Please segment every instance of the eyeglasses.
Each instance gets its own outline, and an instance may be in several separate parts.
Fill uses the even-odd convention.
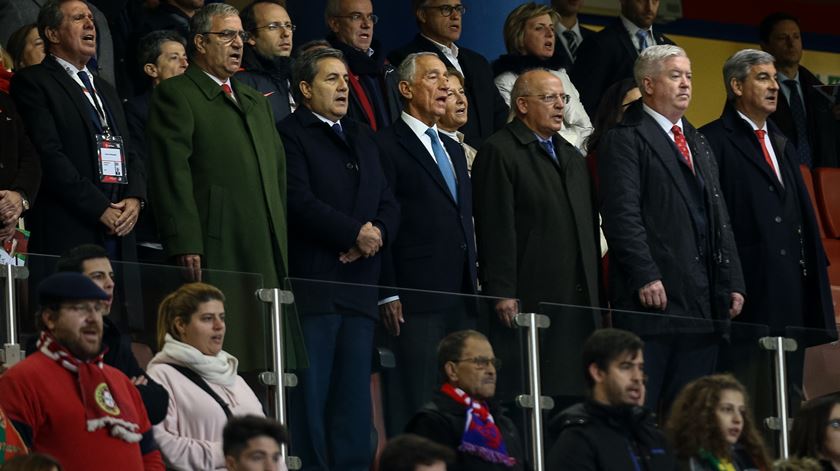
[[[200,33],[198,34],[209,35],[217,35],[223,43],[228,44],[234,41],[234,39],[238,36],[243,42],[247,42],[250,38],[250,34],[244,31],[226,30],[217,32],[209,31]]]
[[[496,370],[501,369],[501,360],[497,358],[475,357],[473,358],[468,358],[457,360],[456,359],[455,363],[464,362],[470,362],[474,364],[477,368],[482,370],[488,368],[492,364]]]
[[[432,9],[437,9],[442,16],[447,17],[451,16],[453,12],[458,12],[459,15],[464,15],[466,9],[464,5],[442,5],[438,6],[424,6],[421,8]]]
[[[563,102],[564,104],[568,104],[570,100],[570,95],[566,94],[537,94],[535,95],[520,95],[523,97],[536,97],[541,101],[546,104],[552,104],[557,102],[558,100]]]
[[[827,422],[827,426],[832,428],[836,430],[840,429],[840,419],[832,419]]]
[[[363,20],[374,25],[378,23],[379,17],[374,14],[364,15],[360,13],[356,12],[349,15],[336,15],[335,18],[344,18],[349,20],[354,23],[361,24]]]
[[[262,29],[266,29],[269,31],[273,32],[281,30],[292,32],[296,31],[296,26],[290,22],[282,23],[276,22],[272,22],[264,26],[256,27],[255,26],[254,31]]]

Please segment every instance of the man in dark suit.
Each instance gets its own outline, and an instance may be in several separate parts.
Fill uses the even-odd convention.
[[[798,159],[792,142],[768,119],[780,100],[774,57],[765,52],[748,49],[737,52],[724,64],[724,72],[728,99],[721,118],[701,128],[713,149],[720,171],[720,182],[730,215],[750,302],[746,303],[738,321],[770,325],[771,335],[784,335],[785,326],[803,326],[822,329],[834,326],[834,315],[826,268],[826,262],[812,205],[800,173]]]
[[[632,328],[645,338],[645,369],[648,375],[646,404],[656,410],[657,405],[667,407],[681,388],[692,379],[713,372],[717,354],[717,340],[712,333],[711,321],[724,321],[739,314],[744,301],[745,290],[740,264],[711,149],[704,139],[683,117],[691,99],[691,65],[683,50],[675,46],[663,45],[649,47],[639,55],[634,74],[643,98],[629,106],[621,123],[607,133],[598,149],[601,187],[603,227],[610,249],[610,282],[613,304],[618,309],[656,313],[660,316],[634,317]],[[613,317],[617,324],[627,323],[631,316],[624,314]],[[670,316],[686,317],[702,320],[698,322],[681,321]]]
[[[583,41],[596,33],[595,31],[580,25],[578,18],[578,13],[583,4],[583,0],[551,0],[552,7],[560,16],[560,20],[554,25],[556,36],[554,58],[559,59],[562,66],[568,73],[572,70],[577,56],[577,52],[580,46]]]
[[[798,157],[794,145],[768,118],[781,100],[773,56],[763,51],[747,49],[738,52],[726,61],[723,68],[727,99],[721,118],[701,128],[713,150],[719,166],[721,187],[728,207],[749,299],[737,321],[770,326],[770,336],[785,336],[787,326],[830,330],[835,338],[834,312],[827,271],[826,262],[813,207],[800,173]],[[801,391],[804,354],[795,352],[788,360],[788,374],[792,396]],[[723,351],[722,362],[735,358],[761,360],[754,352],[733,342]],[[765,375],[757,375],[749,370],[740,372],[742,378],[763,389],[771,387]],[[773,405],[759,397],[755,401],[760,410],[769,410]],[[727,369],[738,368],[738,364],[721,365]]]
[[[621,7],[621,14],[615,21],[588,39],[578,50],[574,68],[570,77],[580,93],[582,102],[588,114],[594,116],[604,91],[612,84],[622,79],[633,77],[633,65],[640,52],[649,46],[661,44],[675,44],[661,33],[655,33],[653,26],[659,7],[659,0],[619,0]]]
[[[131,260],[135,258],[134,227],[146,196],[146,173],[134,142],[129,139],[129,131],[120,101],[112,87],[91,72],[86,65],[96,52],[96,31],[90,9],[83,1],[51,2],[44,5],[40,14],[38,27],[48,54],[43,62],[20,71],[12,78],[11,93],[41,159],[43,182],[28,223],[32,236],[29,248],[32,253],[59,254],[82,243],[95,243],[106,247],[112,260]],[[117,165],[111,167],[101,156],[100,149],[122,138],[122,146]]]
[[[385,374],[387,422],[389,433],[399,433],[417,409],[428,400],[437,380],[435,372],[435,346],[447,333],[472,326],[472,318],[466,314],[466,301],[459,296],[427,293],[432,292],[473,294],[476,290],[476,254],[472,215],[472,191],[463,149],[457,142],[438,134],[436,122],[446,113],[448,89],[446,66],[433,52],[410,54],[400,66],[400,91],[405,103],[404,111],[395,123],[376,134],[385,173],[401,207],[400,230],[386,250],[381,285],[422,291],[383,292],[381,316],[386,329],[393,337],[393,347],[398,366]]]
[[[473,169],[476,227],[480,258],[481,277],[484,294],[506,298],[496,303],[497,314],[504,325],[511,327],[513,318],[519,311],[515,297],[521,301],[524,312],[537,312],[542,301],[580,306],[598,306],[598,226],[586,163],[574,147],[557,134],[562,125],[566,96],[561,80],[546,70],[536,70],[521,74],[512,88],[511,103],[517,117],[486,141],[479,150]],[[583,383],[576,392],[570,384],[560,384],[564,363],[561,359],[574,358],[581,345],[570,339],[585,339],[595,327],[591,322],[580,324],[585,315],[554,316],[550,332],[557,336],[543,339],[547,351],[543,351],[546,394],[557,395],[562,392],[571,395],[583,393]],[[518,345],[512,332],[508,331],[506,344]]]
[[[455,68],[465,77],[465,88],[468,95],[469,106],[467,123],[461,130],[465,136],[465,141],[475,148],[480,147],[482,141],[505,124],[509,110],[495,85],[493,72],[487,60],[477,52],[455,45],[461,34],[462,20],[465,9],[460,0],[412,0],[412,5],[420,32],[412,41],[389,54],[388,58],[392,64],[399,64],[412,52],[434,52],[447,66]]]
[[[295,417],[291,421],[294,453],[302,459],[305,469],[369,469],[371,456],[369,444],[371,420],[370,375],[374,332],[378,314],[377,308],[378,290],[371,287],[379,282],[381,261],[381,247],[395,238],[399,217],[399,209],[381,167],[379,155],[372,131],[366,126],[346,118],[349,86],[347,69],[340,51],[328,48],[305,53],[297,59],[293,68],[293,88],[296,102],[303,104],[279,126],[287,155],[290,274],[293,278],[322,280],[326,283],[292,282],[310,364],[308,369],[299,372],[300,384],[293,394],[300,402],[291,408]]]
[[[30,209],[30,205],[37,195],[41,180],[41,172],[40,161],[33,145],[28,137],[21,119],[10,96],[4,92],[0,92],[0,167],[4,170],[0,176],[0,243],[12,238],[22,214]]]
[[[774,13],[764,18],[759,27],[760,40],[762,49],[774,56],[781,92],[776,109],[770,118],[793,143],[797,152],[798,162],[813,167],[840,167],[840,124],[832,110],[832,104],[822,92],[813,88],[822,84],[811,71],[800,65],[802,54],[802,42],[799,24],[796,18],[786,13]]]

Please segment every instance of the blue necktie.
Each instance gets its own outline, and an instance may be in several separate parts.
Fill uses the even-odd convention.
[[[639,44],[639,52],[643,51],[649,46],[648,41],[648,30],[637,30],[636,34]]]
[[[785,80],[783,83],[789,88],[789,103],[796,133],[796,148],[800,164],[812,165],[812,157],[807,132],[807,119],[798,88],[798,83],[794,80]]]
[[[331,126],[332,130],[343,140],[346,141],[345,135],[341,126],[340,123],[337,122]]]
[[[92,100],[100,128],[105,128],[107,123],[102,122],[107,119],[104,111],[99,104],[95,89],[88,75],[85,71],[79,71],[77,75],[84,85]]]
[[[433,128],[428,128],[425,134],[430,137],[434,156],[437,162],[438,167],[451,194],[456,203],[458,202],[457,187],[456,179],[451,165],[437,133]]]
[[[548,153],[554,161],[559,163],[558,159],[556,155],[553,143],[551,139],[545,140],[538,140],[542,146]]]

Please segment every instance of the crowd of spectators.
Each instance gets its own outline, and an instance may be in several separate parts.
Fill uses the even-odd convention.
[[[283,0],[254,0],[241,9],[213,0],[50,0],[42,2],[10,1],[0,17],[0,238],[4,242],[27,235],[29,253],[61,255],[56,272],[33,263],[38,305],[28,358],[0,375],[0,465],[5,469],[284,469],[284,450],[301,458],[305,469],[366,470],[373,464],[370,434],[375,412],[371,384],[373,347],[387,346],[397,366],[380,372],[385,428],[391,439],[379,469],[529,469],[524,436],[497,396],[497,366],[518,354],[517,313],[538,312],[544,304],[644,312],[658,319],[614,315],[609,329],[593,316],[551,316],[554,327],[541,337],[544,394],[587,397],[553,417],[546,447],[549,469],[769,469],[772,464],[754,420],[746,387],[725,372],[726,325],[731,319],[765,325],[774,336],[791,326],[819,329],[836,339],[828,271],[818,221],[799,167],[840,167],[840,108],[814,87],[820,83],[802,64],[801,25],[790,13],[771,14],[759,25],[758,48],[738,51],[721,66],[725,90],[721,118],[696,129],[685,117],[692,100],[692,58],[654,27],[659,1],[619,0],[620,15],[598,33],[579,24],[580,1],[524,2],[509,13],[501,32],[507,52],[492,61],[459,44],[467,10],[460,0],[410,0],[419,33],[406,44],[384,44],[374,37],[378,18],[372,0],[326,0],[324,39],[296,45],[296,26]],[[224,350],[226,316],[252,316],[208,280],[207,270],[258,273],[265,287],[282,287],[290,278],[297,304],[284,315],[286,366],[297,373],[288,430],[264,417],[264,404],[239,373],[239,359]],[[114,273],[111,261],[169,264],[181,267],[190,280],[159,303],[154,358],[142,367],[132,351],[132,337],[110,316],[117,294],[141,305],[137,272]],[[835,399],[807,403],[794,430],[794,455],[822,460],[826,470],[840,464],[840,406]],[[801,357],[791,368],[791,383],[802,384]]]

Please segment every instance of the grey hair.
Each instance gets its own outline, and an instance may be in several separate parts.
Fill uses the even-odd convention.
[[[295,102],[301,104],[305,101],[300,88],[300,82],[306,82],[311,84],[318,72],[318,64],[322,59],[333,58],[340,60],[346,64],[343,53],[337,49],[329,48],[321,48],[312,50],[300,55],[293,63],[292,68],[292,74],[291,91]]]
[[[672,57],[688,57],[683,49],[677,46],[671,45],[655,45],[647,48],[641,52],[634,65],[633,73],[636,83],[640,90],[644,90],[643,79],[646,77],[652,77],[656,75],[661,71],[663,63],[668,59]]]
[[[239,16],[239,11],[234,7],[225,3],[212,3],[203,7],[196,12],[190,20],[190,26],[189,31],[192,36],[209,30],[212,25],[213,18],[217,16],[225,17],[234,16]]]
[[[399,81],[404,81],[410,83],[414,83],[416,72],[416,66],[417,60],[421,57],[427,56],[438,57],[436,53],[430,52],[418,52],[410,54],[402,61],[397,70]]]
[[[773,56],[766,52],[754,49],[744,49],[737,52],[726,61],[723,67],[723,75],[727,96],[727,100],[731,101],[736,97],[732,89],[731,83],[732,79],[742,82],[746,79],[752,66],[768,64],[772,64],[776,61]]]

